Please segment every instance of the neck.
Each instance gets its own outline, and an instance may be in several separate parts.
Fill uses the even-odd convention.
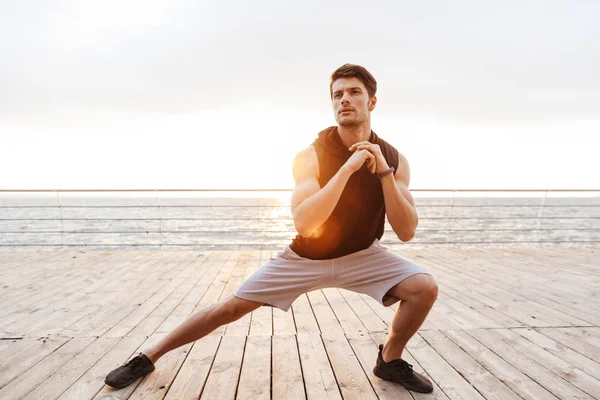
[[[354,144],[363,141],[369,141],[371,134],[371,129],[369,121],[364,123],[356,126],[344,126],[338,125],[338,131],[343,144],[349,148]]]

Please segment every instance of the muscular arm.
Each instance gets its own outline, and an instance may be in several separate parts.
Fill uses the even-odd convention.
[[[352,172],[349,168],[342,167],[325,186],[321,189],[318,181],[319,173],[318,159],[314,147],[311,146],[298,154],[294,160],[293,173],[295,181],[295,188],[292,195],[291,206],[295,228],[302,237],[309,237],[329,218],[335,207]]]
[[[410,170],[406,158],[400,155],[398,171],[383,178],[381,183],[383,188],[387,218],[394,231],[400,240],[406,242],[410,240],[414,237],[418,223],[418,217],[414,203],[414,200],[408,188],[410,180]]]

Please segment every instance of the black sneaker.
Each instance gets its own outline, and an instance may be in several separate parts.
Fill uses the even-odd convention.
[[[128,386],[137,379],[146,375],[155,370],[154,365],[147,356],[142,353],[135,357],[125,364],[115,369],[108,374],[105,379],[105,383],[113,388],[120,389]]]
[[[433,385],[427,378],[420,374],[413,371],[413,366],[402,359],[396,359],[386,363],[383,359],[382,356],[383,345],[379,345],[379,351],[376,365],[373,370],[375,375],[382,379],[398,383],[400,384],[409,390],[422,393],[429,393],[433,391]]]

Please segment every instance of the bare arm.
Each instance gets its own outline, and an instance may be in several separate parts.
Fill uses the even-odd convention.
[[[418,223],[418,217],[412,196],[408,188],[410,180],[410,169],[407,160],[403,155],[399,154],[399,160],[398,171],[393,175],[387,175],[381,179],[387,217],[389,222],[399,239],[406,243],[414,237]],[[381,151],[379,145],[368,142],[359,142],[351,146],[350,150],[368,150],[376,157],[376,172],[381,173],[389,169],[387,162]]]
[[[374,173],[374,157],[367,151],[356,152],[329,181],[322,189],[318,183],[319,173],[318,159],[314,147],[310,146],[295,157],[293,171],[295,182],[295,188],[292,194],[291,205],[295,228],[302,237],[310,237],[328,219],[337,204],[345,186],[351,175],[363,165],[365,161],[370,160],[368,164]]]
[[[398,238],[404,242],[411,240],[415,235],[416,230],[418,223],[418,217],[413,198],[408,188],[410,181],[410,169],[407,161],[405,157],[400,155],[398,170],[393,176],[391,175],[382,178],[382,186],[384,194],[386,212],[388,220]]]

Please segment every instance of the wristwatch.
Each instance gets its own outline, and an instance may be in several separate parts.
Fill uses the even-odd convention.
[[[393,173],[395,171],[394,167],[390,167],[389,169],[383,172],[377,174],[378,178],[381,179],[386,176]]]

